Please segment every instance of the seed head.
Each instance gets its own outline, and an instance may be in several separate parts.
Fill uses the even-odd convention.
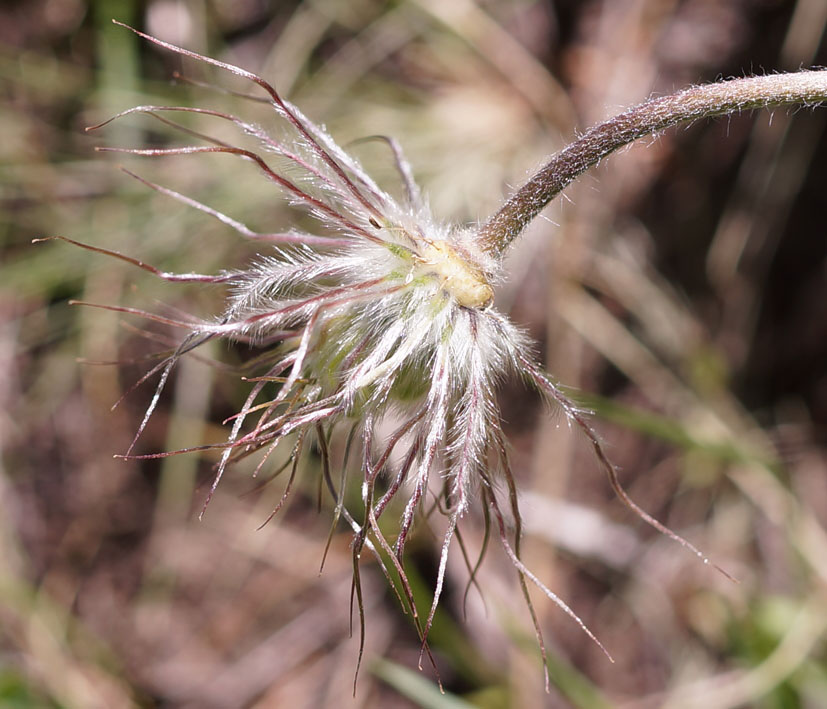
[[[516,568],[528,606],[527,579],[535,584],[603,648],[573,611],[524,566],[519,556],[520,514],[496,397],[497,386],[504,376],[519,376],[559,408],[585,433],[621,499],[651,525],[702,555],[636,506],[619,486],[616,474],[586,416],[535,363],[527,337],[494,307],[494,286],[501,277],[501,256],[486,249],[477,229],[445,225],[434,219],[410,177],[411,171],[394,140],[381,138],[390,146],[406,188],[406,199],[401,202],[379,187],[354,158],[257,75],[136,32],[150,42],[245,78],[267,91],[267,101],[290,132],[290,138],[275,138],[258,126],[224,112],[173,106],[139,106],[117,115],[144,112],[203,140],[205,144],[163,149],[105,148],[142,156],[223,153],[243,158],[319,221],[319,232],[256,233],[235,219],[178,192],[132,175],[148,186],[220,220],[247,238],[276,243],[276,249],[241,270],[211,275],[167,273],[118,252],[86,247],[127,261],[167,280],[229,284],[230,290],[225,309],[218,319],[183,323],[190,331],[175,351],[140,380],[159,373],[160,381],[126,458],[149,458],[173,454],[132,455],[132,449],[154,410],[172,369],[180,358],[213,338],[258,344],[264,351],[248,397],[232,422],[219,462],[204,508],[229,465],[260,452],[259,472],[277,445],[292,441],[292,467],[285,491],[271,517],[280,510],[289,496],[307,437],[315,438],[322,457],[324,481],[335,502],[335,519],[343,518],[352,527],[356,594],[363,615],[358,579],[360,554],[367,548],[382,564],[391,563],[401,579],[402,591],[427,653],[427,637],[442,589],[448,555],[461,518],[475,499],[494,520],[504,549]],[[432,606],[424,623],[418,618],[403,564],[406,541],[429,489],[440,501],[447,518]],[[341,483],[333,480],[328,444],[333,430],[348,429],[347,454],[361,441],[359,469],[363,504],[360,510],[348,510],[343,503],[344,474],[353,472],[345,461]],[[260,143],[262,155],[183,128],[165,116],[175,112],[199,113],[231,123]],[[396,496],[405,500],[396,538],[388,540],[377,522]],[[270,166],[270,155],[289,162],[300,177],[292,181]],[[393,423],[393,432],[382,441],[376,433],[381,423]],[[508,529],[502,501],[506,499],[515,529]],[[531,613],[544,659],[542,634],[532,609]],[[388,480],[381,495],[376,483],[381,475]]]

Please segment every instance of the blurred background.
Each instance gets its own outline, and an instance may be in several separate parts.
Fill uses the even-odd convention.
[[[822,707],[827,705],[827,252],[824,214],[827,190],[827,109],[762,111],[670,130],[623,151],[586,174],[550,207],[513,249],[496,303],[535,338],[547,369],[589,407],[633,498],[740,579],[735,585],[641,523],[616,500],[582,438],[516,382],[504,384],[502,402],[525,518],[524,551],[528,566],[580,614],[617,659],[612,665],[564,614],[531,590],[549,649],[552,689],[544,694],[539,654],[513,569],[494,540],[479,575],[480,589],[466,594],[468,571],[455,551],[431,644],[447,693],[440,695],[431,670],[417,671],[417,634],[371,559],[363,562],[368,641],[355,699],[351,696],[359,639],[350,635],[350,532],[337,526],[322,576],[318,572],[331,517],[329,501],[316,505],[318,473],[311,455],[289,510],[258,532],[283,483],[257,491],[243,468],[228,473],[202,522],[197,521],[214,457],[183,456],[140,463],[112,459],[128,447],[152,394],[154,379],[109,409],[179,334],[126,314],[67,306],[68,299],[206,316],[221,312],[221,288],[163,283],[126,264],[55,241],[32,246],[31,239],[58,234],[130,255],[170,271],[210,272],[243,264],[261,250],[215,220],[147,188],[118,170],[120,164],[266,231],[305,219],[247,165],[219,155],[152,160],[94,153],[96,145],[173,145],[188,141],[149,117],[133,116],[90,135],[83,128],[133,105],[155,103],[228,109],[278,131],[278,121],[245,99],[171,78],[176,73],[238,91],[250,87],[156,48],[111,23],[112,18],[260,73],[343,144],[379,133],[399,139],[437,216],[465,223],[483,219],[550,154],[590,125],[646,98],[717,78],[826,65],[824,0],[395,0],[155,0],[5,0],[0,7],[0,699],[2,707]],[[170,450],[226,437],[221,421],[242,405],[248,386],[236,375],[193,358],[182,361],[141,441],[139,452]],[[437,514],[410,540],[410,571],[419,599],[429,604],[443,522]],[[400,189],[388,151],[377,143],[349,147],[388,189]],[[462,528],[472,558],[482,546],[483,522],[471,514]],[[233,366],[252,355],[244,348],[217,347],[201,353]],[[192,127],[227,136],[227,127],[194,120]]]

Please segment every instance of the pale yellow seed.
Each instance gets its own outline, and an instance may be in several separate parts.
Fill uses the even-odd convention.
[[[421,252],[423,267],[429,273],[435,274],[442,282],[442,287],[462,306],[469,308],[484,308],[493,301],[494,291],[479,268],[472,264],[452,245],[444,241],[434,241],[427,245]]]

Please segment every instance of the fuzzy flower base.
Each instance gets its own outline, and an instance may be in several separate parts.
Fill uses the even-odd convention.
[[[276,515],[290,495],[303,447],[314,437],[322,458],[324,481],[335,503],[335,525],[342,517],[353,530],[354,587],[365,632],[359,575],[359,559],[364,550],[374,555],[390,581],[393,571],[401,581],[400,600],[412,616],[428,657],[427,638],[443,587],[448,557],[462,517],[476,500],[496,531],[519,577],[545,660],[542,634],[528,596],[527,582],[532,582],[603,648],[575,613],[522,564],[519,553],[520,515],[496,398],[497,383],[505,376],[518,376],[556,406],[587,436],[619,497],[646,521],[707,559],[636,506],[619,487],[616,474],[587,418],[541,370],[523,333],[493,306],[494,286],[502,276],[501,256],[485,248],[478,230],[435,222],[410,176],[411,172],[394,140],[388,139],[408,196],[402,204],[378,186],[351,156],[257,75],[136,32],[156,45],[220,68],[260,86],[291,137],[276,140],[259,127],[227,113],[177,106],[138,106],[114,118],[138,112],[149,114],[202,140],[203,144],[167,149],[104,148],[136,155],[154,156],[227,152],[252,163],[292,201],[319,220],[319,233],[257,234],[232,218],[168,188],[137,178],[150,187],[219,219],[246,237],[276,242],[275,254],[261,257],[244,270],[216,275],[170,274],[119,253],[71,242],[126,261],[168,280],[229,284],[231,292],[223,315],[215,321],[180,323],[191,330],[175,351],[144,376],[161,378],[135,439],[141,436],[178,359],[216,337],[262,346],[261,368],[224,444],[191,449],[223,448],[208,501],[229,465],[258,452],[261,470],[276,447],[289,436],[293,446],[285,492],[272,514]],[[406,539],[430,491],[447,518],[431,609],[426,618],[419,618],[404,568]],[[261,145],[262,155],[186,129],[166,117],[175,112],[200,113],[231,123]],[[329,442],[334,429],[348,431],[345,460],[339,480],[331,472]],[[393,540],[383,534],[378,522],[394,497],[405,497],[404,510]],[[343,504],[343,489],[354,468],[359,469],[363,507],[349,511]],[[292,165],[290,180],[269,165],[271,155]],[[377,427],[391,420],[397,428],[388,438],[378,441]],[[160,457],[178,452],[135,457],[129,449],[126,458]],[[261,400],[272,387],[276,393],[268,400]],[[171,321],[142,312],[154,320]]]

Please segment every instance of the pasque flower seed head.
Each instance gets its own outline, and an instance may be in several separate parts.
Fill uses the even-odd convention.
[[[265,350],[245,404],[233,419],[229,436],[222,450],[209,498],[229,465],[258,451],[262,468],[273,450],[288,439],[293,445],[289,479],[275,515],[290,495],[303,445],[314,437],[321,453],[324,481],[335,502],[335,518],[344,518],[354,531],[353,552],[357,599],[362,610],[358,560],[365,549],[374,554],[384,570],[391,563],[400,578],[403,595],[427,652],[427,637],[442,590],[448,555],[460,520],[474,500],[494,522],[505,551],[516,568],[528,607],[527,579],[535,584],[600,645],[573,611],[525,567],[519,556],[520,516],[495,392],[503,376],[518,376],[540,392],[584,432],[619,498],[647,522],[708,561],[700,552],[640,509],[619,486],[615,470],[583,411],[573,404],[535,362],[528,339],[494,305],[494,286],[502,275],[501,253],[521,228],[570,180],[620,144],[672,123],[705,115],[694,103],[687,111],[661,100],[655,119],[621,130],[595,129],[561,153],[562,178],[547,166],[481,228],[454,227],[435,220],[420,195],[396,142],[386,137],[406,186],[406,200],[397,200],[377,185],[356,161],[262,78],[237,67],[189,51],[135,31],[158,46],[220,68],[257,84],[292,135],[289,139],[276,138],[258,126],[224,112],[176,106],[139,106],[117,115],[145,112],[202,140],[202,144],[163,149],[103,148],[147,157],[218,152],[243,158],[320,222],[319,232],[257,233],[235,219],[189,197],[138,177],[144,184],[221,220],[247,238],[277,243],[275,250],[241,270],[211,275],[166,273],[118,252],[84,246],[127,261],[168,280],[229,284],[230,290],[225,310],[218,319],[173,323],[190,329],[179,347],[140,380],[159,373],[160,381],[135,438],[140,436],[178,359],[215,337],[258,344]],[[404,546],[428,491],[436,495],[447,518],[431,610],[424,622],[418,618],[404,567]],[[361,510],[348,510],[343,503],[344,478],[335,481],[330,469],[329,440],[333,428],[348,430],[347,455],[360,446]],[[234,146],[178,125],[167,116],[176,112],[197,113],[231,123],[259,144],[261,153]],[[377,522],[395,497],[405,499],[396,539],[388,540]],[[719,113],[758,104],[732,100],[717,107]],[[290,164],[290,179],[270,166],[273,158]],[[381,441],[376,431],[382,422],[393,422],[395,430]],[[261,402],[270,383],[277,383],[275,396]],[[541,650],[545,656],[539,624],[531,611]],[[622,115],[629,124],[639,107]],[[505,503],[515,528],[506,524]],[[142,313],[169,324],[172,319]]]

